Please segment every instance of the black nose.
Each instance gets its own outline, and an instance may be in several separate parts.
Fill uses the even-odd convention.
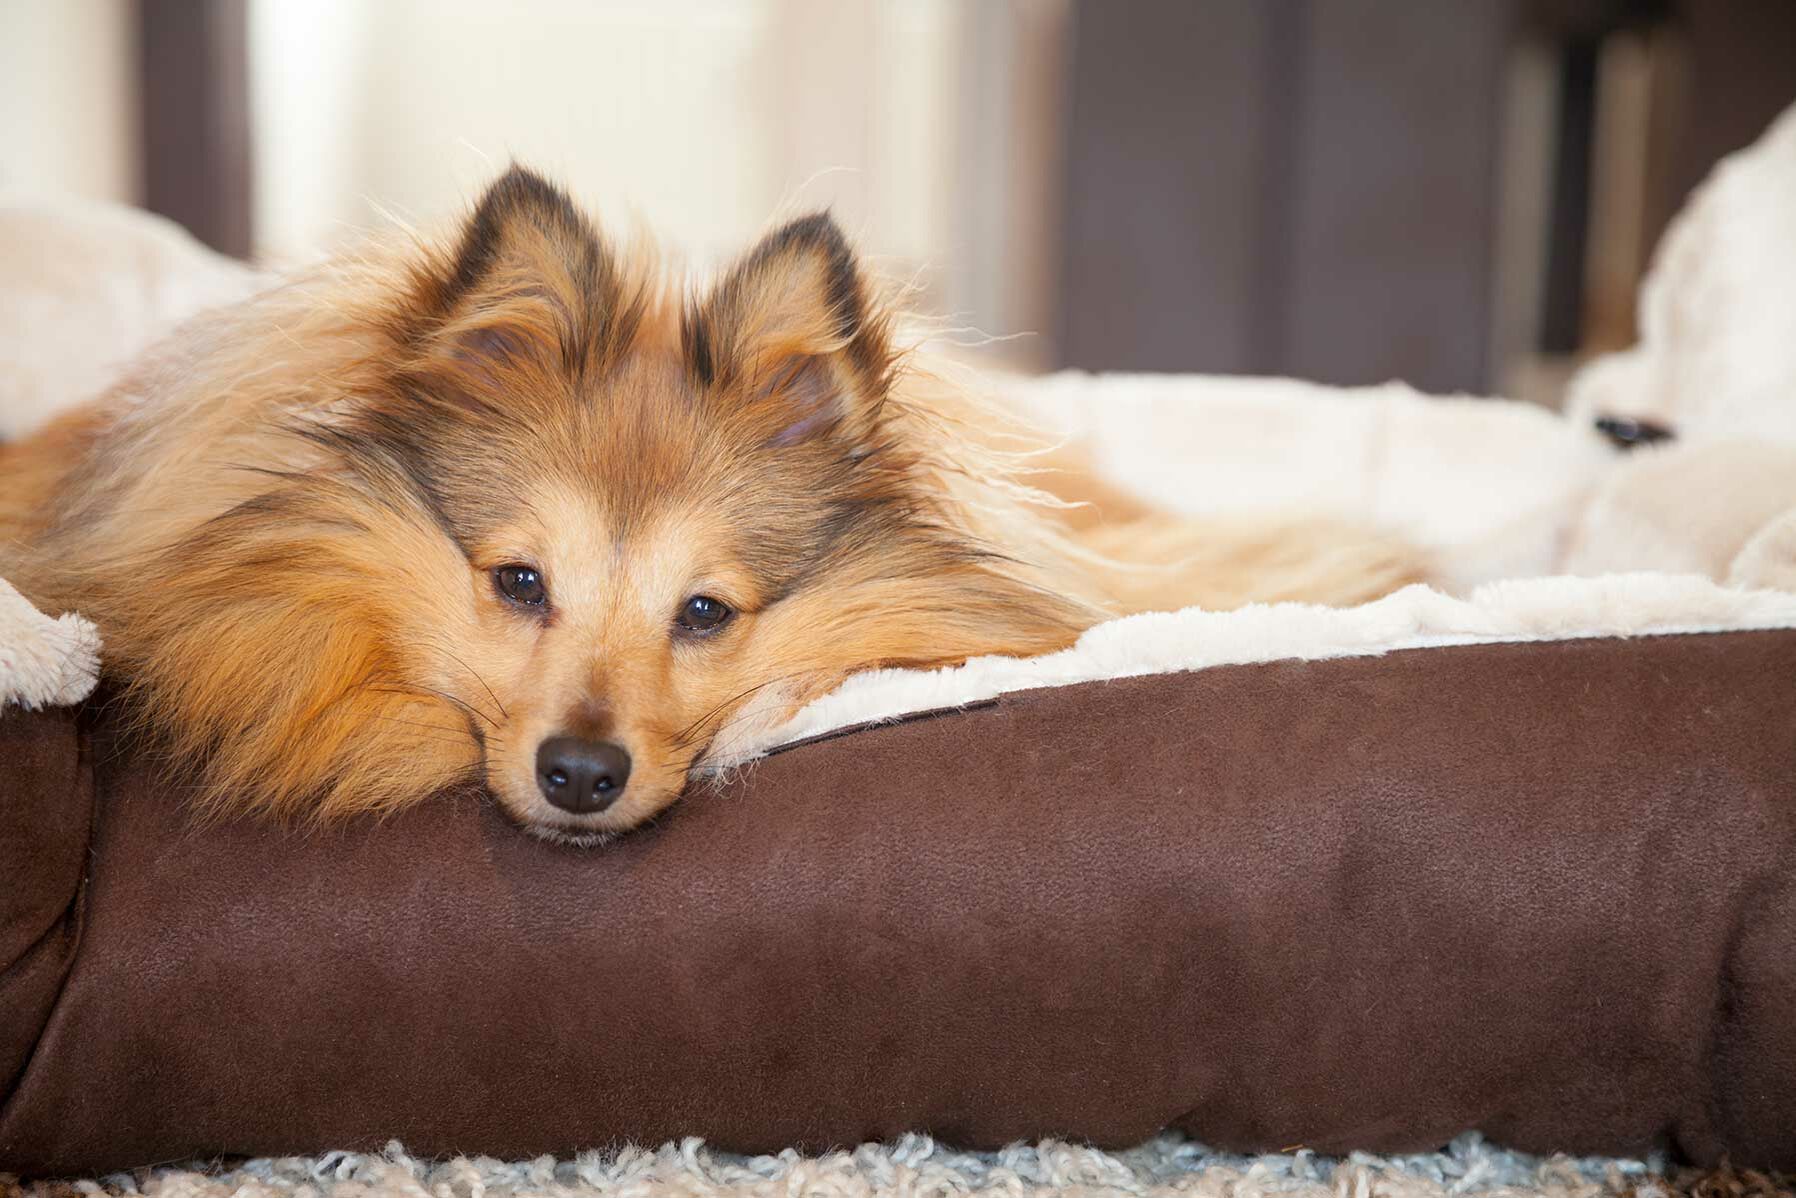
[[[631,760],[627,751],[616,743],[591,741],[569,736],[557,736],[544,741],[539,747],[536,760],[537,780],[544,795],[551,804],[566,811],[583,814],[600,812],[607,808],[622,794],[630,774]]]

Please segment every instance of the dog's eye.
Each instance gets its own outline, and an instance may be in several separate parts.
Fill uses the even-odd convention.
[[[676,619],[677,625],[688,632],[707,633],[715,631],[725,623],[733,613],[729,607],[717,599],[703,595],[696,595],[687,599]]]
[[[517,603],[530,606],[540,606],[547,602],[546,585],[540,573],[532,567],[520,565],[505,565],[493,571],[496,588],[507,598]]]

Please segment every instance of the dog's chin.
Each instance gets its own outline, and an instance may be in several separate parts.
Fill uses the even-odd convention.
[[[616,839],[643,823],[648,816],[609,811],[588,816],[569,814],[549,807],[545,804],[536,804],[526,812],[509,811],[510,816],[530,835],[556,843],[587,847],[597,847]]]
[[[568,827],[526,821],[522,826],[529,835],[552,843],[582,849],[598,848],[611,842],[623,834],[623,830],[579,830]]]
[[[532,836],[555,843],[586,848],[596,847],[609,843],[653,818],[666,804],[646,804],[628,797],[606,811],[583,815],[563,811],[536,797],[519,803],[501,788],[494,786],[491,793],[507,817]]]

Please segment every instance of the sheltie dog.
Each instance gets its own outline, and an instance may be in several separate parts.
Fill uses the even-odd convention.
[[[1110,526],[1041,486],[1038,459],[1006,449],[984,407],[899,344],[895,314],[827,214],[799,218],[769,234],[700,295],[668,283],[646,253],[616,254],[560,189],[515,166],[494,183],[451,239],[368,252],[277,285],[242,306],[197,317],[100,399],[0,452],[0,572],[45,611],[79,610],[98,623],[123,703],[192,779],[203,810],[249,809],[301,820],[396,810],[460,779],[480,779],[517,821],[542,834],[589,842],[634,826],[671,804],[726,723],[779,720],[862,668],[943,666],[984,654],[1029,655],[1065,648],[1092,624],[1128,611],[1266,600],[1363,601],[1417,578],[1418,556],[1398,540],[1339,522],[1187,525],[1102,495]]]

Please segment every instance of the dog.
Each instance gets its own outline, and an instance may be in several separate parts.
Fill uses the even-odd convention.
[[[1352,604],[1424,576],[1420,555],[1392,536],[1330,520],[1195,525],[1160,515],[1007,441],[999,415],[901,341],[898,313],[827,213],[779,226],[700,292],[670,280],[650,252],[617,253],[560,188],[516,166],[497,179],[450,237],[369,250],[277,284],[245,304],[196,317],[103,396],[0,452],[0,572],[44,611],[81,610],[103,630],[107,670],[136,723],[192,774],[200,813],[247,810],[299,821],[395,811],[458,781],[479,780],[530,831],[590,843],[640,824],[674,802],[721,729],[735,720],[776,721],[866,667],[939,667],[986,654],[1034,655],[1067,647],[1090,625],[1129,611],[1289,599]]]

